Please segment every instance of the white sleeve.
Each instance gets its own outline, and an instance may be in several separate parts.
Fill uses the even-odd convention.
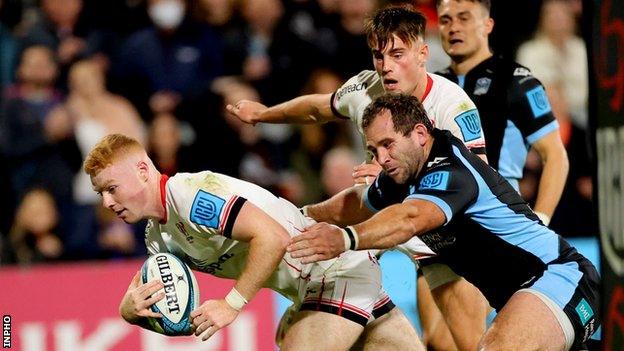
[[[220,182],[218,174],[206,172],[204,178],[194,178],[190,181],[182,179],[176,179],[176,182],[171,186],[172,202],[180,217],[187,222],[197,231],[210,235],[215,235],[219,234],[231,239],[231,232],[236,218],[246,199],[239,196],[227,187],[224,182]]]
[[[377,76],[376,72],[372,71],[362,71],[357,75],[352,77],[333,93],[331,102],[332,110],[336,116],[345,119],[350,119],[354,122],[358,123],[358,116],[362,113],[364,109],[372,100],[368,92],[374,83]]]

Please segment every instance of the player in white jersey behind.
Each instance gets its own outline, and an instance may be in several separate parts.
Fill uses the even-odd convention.
[[[349,253],[339,258],[313,264],[302,264],[288,256],[285,251],[290,239],[315,222],[301,214],[296,206],[253,184],[213,172],[181,173],[170,178],[160,173],[137,141],[117,133],[103,138],[91,151],[84,162],[84,170],[91,178],[94,188],[102,197],[104,206],[129,224],[147,218],[146,242],[149,253],[172,252],[195,270],[236,280],[235,286],[225,298],[205,301],[191,315],[195,334],[205,340],[217,331],[233,322],[240,312],[263,286],[280,293],[294,302],[290,323],[281,326],[279,338],[283,350],[349,350],[363,333],[371,340],[361,348],[369,351],[381,347],[404,350],[424,350],[415,331],[400,310],[394,307],[382,288],[380,268],[374,254],[365,251]],[[120,303],[120,312],[125,321],[150,329],[145,317],[159,317],[149,307],[164,297],[162,283],[156,280],[142,285],[136,275]]]
[[[376,12],[366,23],[367,39],[372,52],[375,71],[366,70],[351,78],[339,89],[332,94],[305,95],[269,108],[257,102],[245,100],[227,106],[228,111],[246,123],[321,123],[340,120],[351,120],[361,133],[361,119],[364,110],[374,98],[386,92],[404,93],[417,97],[422,103],[429,117],[436,128],[450,131],[465,143],[468,148],[485,160],[485,143],[476,106],[459,86],[440,76],[426,72],[425,65],[428,55],[428,47],[423,41],[426,19],[422,14],[404,7],[389,7]],[[440,313],[431,302],[431,295],[424,279],[418,278],[418,303],[425,343],[435,349],[448,349],[474,350],[485,329],[485,320],[490,307],[477,289],[443,265],[434,264],[423,268],[437,305],[440,309],[448,326],[440,318]],[[374,163],[357,166],[353,174],[356,183],[371,183],[379,173],[382,167]],[[415,256],[408,243],[400,246],[400,250]],[[314,213],[308,213],[314,219]]]

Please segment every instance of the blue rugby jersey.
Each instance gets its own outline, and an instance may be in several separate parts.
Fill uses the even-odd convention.
[[[365,193],[365,203],[373,210],[380,210],[390,205],[413,199],[421,199],[435,203],[446,215],[446,223],[438,229],[419,236],[427,245],[439,255],[433,261],[445,264],[479,288],[494,308],[499,310],[517,290],[530,288],[541,292],[550,298],[565,311],[573,323],[578,338],[588,337],[598,328],[598,275],[592,264],[572,247],[560,236],[541,223],[539,219],[506,179],[468,150],[461,141],[448,132],[435,129],[432,134],[434,141],[429,157],[419,174],[405,184],[398,184],[383,172]],[[420,261],[425,265],[430,259]]]

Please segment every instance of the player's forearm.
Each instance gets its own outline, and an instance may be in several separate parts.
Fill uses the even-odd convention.
[[[416,235],[420,235],[441,226],[444,222],[445,218],[440,210],[433,212],[431,207],[436,205],[422,201],[417,204],[409,201],[403,203],[390,206],[379,212],[373,216],[368,220],[353,226],[357,233],[359,238],[358,249],[385,249],[392,248],[407,241]]]
[[[335,118],[330,106],[331,94],[313,94],[299,97],[271,107],[259,114],[258,119],[253,122],[304,124],[323,123]]]
[[[255,237],[249,241],[249,250],[246,265],[235,285],[236,290],[248,301],[251,301],[276,269],[283,257],[286,251],[286,247],[289,242],[289,238],[283,229],[280,230],[284,233],[273,235],[260,235]]]
[[[363,191],[368,188],[364,186],[355,186],[344,190],[327,200],[319,203],[306,206],[307,215],[318,222],[324,222],[334,224],[340,226],[346,226],[361,222],[369,218],[372,213],[368,210],[363,202]]]
[[[561,148],[556,150],[558,152],[550,152],[543,160],[543,169],[539,184],[537,197],[534,210],[542,213],[551,218],[559,201],[566,183],[569,167],[569,163],[565,149]]]

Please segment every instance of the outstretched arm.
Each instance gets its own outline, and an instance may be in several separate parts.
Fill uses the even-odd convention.
[[[420,235],[443,225],[447,219],[444,213],[434,202],[417,199],[411,199],[399,204],[389,206],[365,221],[350,227],[346,230],[326,223],[318,223],[308,228],[300,235],[294,238],[288,249],[293,258],[301,258],[302,263],[316,262],[336,257],[348,249],[383,249],[392,248],[407,241],[416,235]]]
[[[235,221],[232,232],[232,239],[249,243],[249,251],[245,267],[232,290],[225,299],[217,300],[209,300],[205,302],[196,310],[191,313],[196,336],[206,332],[201,339],[206,340],[220,329],[230,324],[237,316],[247,302],[254,298],[257,293],[273,273],[284,256],[286,247],[291,237],[282,226],[258,207],[247,201],[243,206]]]
[[[243,100],[239,101],[233,105],[227,105],[226,108],[228,112],[246,123],[255,124],[259,122],[270,123],[279,123],[302,124],[324,123],[330,121],[339,119],[333,113],[331,107],[331,98],[332,94],[314,94],[301,96],[274,106],[268,107],[260,103],[247,100]]]
[[[538,192],[534,210],[545,225],[548,225],[550,220],[559,201],[566,183],[569,167],[568,157],[559,135],[559,131],[553,131],[534,143],[533,146],[539,154],[542,160],[543,165],[543,169],[539,184]]]

